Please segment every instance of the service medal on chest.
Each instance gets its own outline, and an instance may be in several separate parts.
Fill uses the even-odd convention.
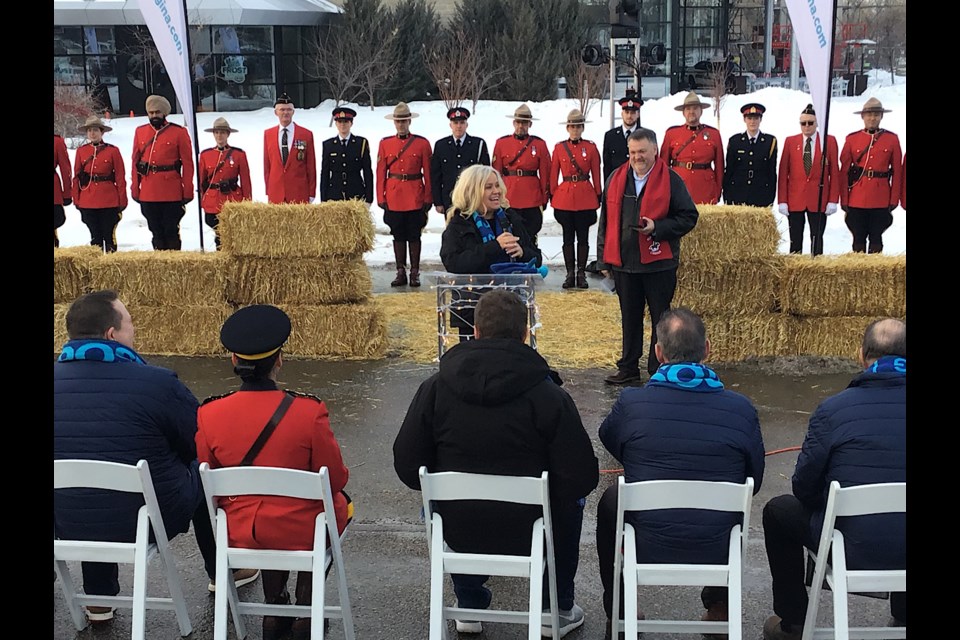
[[[536,156],[536,150],[535,148],[531,150],[531,154],[532,156]]]

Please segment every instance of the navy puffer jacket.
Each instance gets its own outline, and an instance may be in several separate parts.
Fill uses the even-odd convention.
[[[87,360],[54,363],[54,459],[86,459],[135,464],[142,459],[148,460],[168,536],[186,532],[192,516],[202,499],[196,456],[195,438],[198,401],[172,370],[126,361],[107,362]],[[55,531],[66,538],[129,541],[135,538],[137,513],[144,500],[131,494],[94,490],[58,490],[54,496]]]
[[[761,488],[764,470],[764,449],[757,412],[750,400],[741,394],[727,390],[706,393],[649,384],[641,388],[628,388],[622,391],[610,413],[600,426],[599,435],[605,447],[624,467],[625,481],[632,482],[669,479],[719,481],[742,483],[748,477],[754,478],[754,494]],[[740,520],[735,514],[683,509],[627,513],[627,519],[636,529],[638,561],[652,563],[693,563],[716,564],[727,562],[730,528]]]

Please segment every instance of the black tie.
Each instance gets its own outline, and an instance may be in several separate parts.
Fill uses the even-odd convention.
[[[348,143],[348,139],[343,139],[341,140],[342,146],[347,147]]]
[[[458,139],[456,142],[458,149],[461,149],[462,147],[462,139]]]
[[[756,140],[756,138],[751,138],[750,141],[751,146],[755,144]]]
[[[285,165],[289,154],[288,141],[288,131],[285,127],[282,132],[281,145],[281,155],[282,161]]]
[[[809,176],[812,165],[812,148],[811,144],[812,138],[808,137],[806,141],[805,148],[803,154],[803,161],[805,173]]]

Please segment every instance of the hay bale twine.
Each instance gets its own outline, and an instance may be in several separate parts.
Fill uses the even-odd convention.
[[[225,261],[226,299],[234,304],[317,305],[323,304],[356,303],[369,300],[372,292],[372,279],[361,254],[350,256],[335,256],[289,260],[281,258],[242,256],[228,256]]]
[[[794,255],[786,257],[781,279],[779,298],[784,312],[807,317],[831,317],[876,316],[903,317],[906,313],[906,256],[852,253],[835,256]]]
[[[225,302],[224,256],[217,252],[169,251],[126,251],[106,255],[92,266],[90,278],[93,289],[115,289],[126,305],[159,306],[200,306],[221,304]]]
[[[102,249],[89,245],[78,246],[54,249],[54,263],[53,274],[54,286],[53,295],[55,304],[62,303],[70,303],[82,294],[92,291],[90,280],[90,268],[104,256]]]

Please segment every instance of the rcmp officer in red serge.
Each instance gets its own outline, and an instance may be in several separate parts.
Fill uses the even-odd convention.
[[[228,144],[229,133],[237,132],[224,117],[218,117],[210,128],[204,130],[213,133],[216,146],[203,151],[200,155],[201,204],[206,224],[214,230],[216,248],[220,249],[220,237],[217,229],[219,221],[218,216],[225,202],[252,200],[252,188],[248,161],[245,151]]]
[[[270,305],[252,305],[238,310],[226,320],[220,331],[221,342],[231,354],[234,371],[243,380],[238,391],[205,400],[198,410],[196,444],[198,460],[214,469],[241,466],[268,466],[315,472],[327,466],[338,529],[342,533],[353,513],[353,504],[343,491],[350,475],[332,430],[326,404],[315,396],[279,389],[276,377],[283,364],[282,348],[291,331],[291,320],[281,309]],[[229,525],[231,545],[236,547],[305,550],[313,549],[316,516],[323,511],[322,501],[263,496],[242,496],[223,501],[219,506],[225,510]],[[310,618],[264,616],[261,636],[266,640],[278,640],[290,632],[294,640],[308,640],[313,622]],[[291,598],[287,586],[290,571],[262,570],[264,602],[271,604],[290,604]],[[312,601],[312,572],[298,572],[295,593],[296,605],[310,605]]]
[[[521,215],[527,232],[536,244],[537,235],[542,228],[543,210],[550,198],[550,188],[549,177],[551,165],[551,158],[545,140],[528,133],[534,119],[529,107],[524,103],[514,111],[513,117],[514,134],[499,138],[495,144],[492,165],[502,175],[510,203],[514,210]]]
[[[716,128],[700,123],[703,108],[710,107],[709,103],[702,102],[696,93],[691,91],[675,110],[683,112],[685,124],[669,127],[665,133],[659,154],[675,172],[683,179],[694,202],[700,204],[717,204],[722,191],[724,171],[724,153],[720,133]]]
[[[491,165],[486,142],[481,138],[467,134],[468,120],[470,113],[468,109],[461,107],[455,107],[448,110],[447,115],[452,134],[435,142],[431,164],[431,178],[433,201],[437,212],[443,214],[452,206],[452,191],[462,169],[476,164]]]
[[[131,195],[138,204],[152,234],[152,243],[155,250],[181,250],[179,224],[185,213],[185,205],[194,199],[194,158],[190,138],[185,128],[165,120],[172,110],[168,99],[158,95],[151,95],[146,100],[146,107],[149,123],[137,128],[134,135],[132,160]]]
[[[746,126],[745,132],[729,138],[727,147],[725,169],[723,176],[723,197],[725,204],[770,207],[776,198],[777,182],[777,138],[758,129],[766,108],[760,103],[748,103],[741,108]]]
[[[420,115],[411,112],[407,104],[401,101],[385,119],[393,120],[397,134],[383,138],[379,143],[377,169],[377,203],[384,211],[384,220],[391,230],[397,270],[396,278],[391,282],[391,286],[402,286],[407,284],[406,263],[407,245],[410,253],[410,286],[419,287],[421,232],[427,222],[427,214],[432,205],[431,164],[432,153],[430,143],[421,136],[410,133],[411,119]]]
[[[620,99],[622,125],[609,130],[604,134],[602,163],[604,178],[604,183],[614,170],[628,161],[627,138],[636,127],[640,108],[644,102],[636,95],[627,93],[625,97]]]
[[[889,113],[875,97],[866,101],[861,111],[857,111],[864,123],[864,128],[847,136],[839,158],[841,178],[847,188],[841,188],[840,203],[846,214],[845,221],[853,236],[852,250],[856,252],[881,253],[883,247],[882,234],[893,223],[892,210],[899,204],[902,179],[902,156],[899,138],[896,134],[879,127],[884,113]]]
[[[841,189],[838,162],[838,146],[836,138],[831,135],[826,136],[826,155],[825,166],[817,120],[812,104],[808,104],[800,115],[801,134],[786,138],[779,168],[778,185],[779,212],[789,219],[790,253],[802,254],[805,220],[809,220],[811,240],[811,255],[823,254],[823,237],[826,225],[826,217],[836,212]]]
[[[264,133],[263,158],[264,176],[268,201],[273,204],[286,203],[313,203],[317,191],[315,149],[313,135],[311,131],[293,122],[294,103],[285,92],[276,99],[275,110],[280,125],[267,129]]]
[[[90,244],[110,253],[117,251],[116,229],[128,202],[126,187],[125,168],[120,151],[116,146],[103,141],[103,134],[113,130],[96,116],[89,116],[79,130],[87,135],[88,142],[78,148],[75,159],[75,178],[73,186],[73,201],[80,211],[82,220],[91,232]]]
[[[59,241],[56,229],[65,223],[66,219],[64,210],[64,206],[69,206],[71,202],[72,186],[72,175],[69,157],[64,139],[58,135],[54,134],[53,139],[54,156],[53,167],[54,217],[54,247],[59,247]]]
[[[586,118],[577,108],[569,112],[565,123],[570,139],[558,143],[553,150],[551,170],[551,201],[556,219],[563,229],[563,241],[562,248],[566,272],[562,288],[588,288],[585,272],[589,251],[589,229],[597,220],[597,212],[603,187],[600,176],[600,153],[592,141],[582,139]],[[576,255],[574,251],[574,241],[576,241]]]
[[[333,119],[339,134],[322,142],[320,193],[321,201],[338,201],[359,198],[372,205],[374,183],[370,147],[367,139],[352,134],[351,130],[357,111],[347,107],[340,106],[333,109]]]

